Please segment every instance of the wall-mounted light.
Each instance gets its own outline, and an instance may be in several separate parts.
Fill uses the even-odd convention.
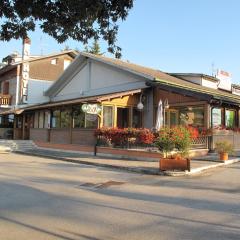
[[[141,111],[141,109],[142,111],[144,107],[143,100],[143,94],[141,94],[140,97],[139,103],[137,105],[137,109]]]
[[[168,99],[165,99],[164,101],[164,105],[163,103],[165,109],[168,109],[169,107]]]

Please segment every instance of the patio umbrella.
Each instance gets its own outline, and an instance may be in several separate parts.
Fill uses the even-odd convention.
[[[156,123],[155,128],[158,132],[161,128],[162,126],[163,128],[163,104],[161,98],[158,104],[158,106],[156,118]]]

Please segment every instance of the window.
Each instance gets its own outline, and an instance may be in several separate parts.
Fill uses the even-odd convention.
[[[39,127],[38,122],[39,119],[38,118],[39,112],[36,111],[34,115],[34,128],[38,128]]]
[[[129,116],[130,116],[129,112],[129,108],[119,108],[118,106],[117,111],[117,127],[120,128],[125,128],[130,127],[129,120]]]
[[[20,116],[16,116],[16,128],[22,128],[22,118]]]
[[[44,114],[44,128],[46,128],[46,129],[50,127],[49,120],[50,116],[50,112],[49,111],[45,111]]]
[[[113,127],[113,107],[111,106],[103,106],[103,126],[106,127]]]
[[[5,95],[9,94],[9,82],[4,82],[3,85],[3,94],[7,94]]]
[[[79,106],[74,106],[73,109],[73,128],[84,128],[85,126],[85,113],[82,111],[81,106],[82,105],[77,105]]]
[[[94,114],[87,114],[86,112],[85,117],[85,127],[88,128],[93,128],[93,129],[98,127],[98,115]]]
[[[212,111],[212,127],[217,127],[222,125],[222,109],[220,108],[213,108]]]
[[[54,128],[60,128],[60,110],[55,110],[52,112],[51,127]]]
[[[64,59],[64,70],[71,64],[71,60]]]
[[[225,125],[227,128],[231,128],[235,127],[235,110],[226,110],[225,113]]]
[[[5,116],[0,116],[0,127],[3,128],[13,128],[14,116],[15,115],[7,115]]]
[[[44,126],[44,111],[40,111],[39,114],[39,122],[38,120],[39,124],[38,128],[43,128]]]
[[[73,128],[97,128],[98,126],[98,115],[92,114],[88,114],[83,112],[81,108],[83,106],[79,105],[73,107]]]
[[[60,126],[61,124],[61,128],[68,128],[70,127],[71,111],[70,109],[64,109],[62,111],[61,109],[60,119],[61,121]]]
[[[51,63],[52,65],[56,65],[58,63],[58,59],[56,57],[55,59],[51,59]]]
[[[190,126],[197,127],[203,127],[204,125],[204,107],[202,106],[191,106],[187,107],[179,108],[179,119],[180,125]],[[171,119],[172,123],[174,121],[173,117],[174,117],[172,114]]]
[[[141,128],[142,126],[142,112],[135,108],[133,108],[132,119],[132,127],[135,128]]]

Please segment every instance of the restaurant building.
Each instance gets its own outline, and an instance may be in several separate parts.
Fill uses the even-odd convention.
[[[195,127],[201,129],[215,129],[209,144],[209,137],[200,137],[194,145],[198,148],[206,149],[215,147],[213,142],[223,138],[228,139],[234,143],[235,148],[239,148],[240,144],[237,133],[233,131],[222,130],[223,128],[232,129],[238,128],[240,123],[239,113],[240,107],[240,86],[234,85],[224,87],[218,78],[202,74],[170,74],[154,69],[137,65],[132,63],[87,53],[81,53],[45,93],[48,102],[31,106],[12,112],[15,116],[14,125],[14,139],[30,139],[37,142],[59,144],[72,144],[94,146],[96,142],[94,135],[94,130],[99,127],[138,128],[146,128],[153,129],[155,126],[157,109],[160,98],[163,102],[165,115],[164,124],[168,126],[182,125]],[[9,114],[8,111],[2,114]]]

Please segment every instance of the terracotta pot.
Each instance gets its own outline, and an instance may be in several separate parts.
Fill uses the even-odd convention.
[[[161,171],[170,170],[178,170],[183,171],[187,170],[190,171],[190,159],[181,158],[161,158],[159,161],[159,167]]]
[[[220,153],[220,160],[226,161],[227,159],[228,161],[228,153]]]

